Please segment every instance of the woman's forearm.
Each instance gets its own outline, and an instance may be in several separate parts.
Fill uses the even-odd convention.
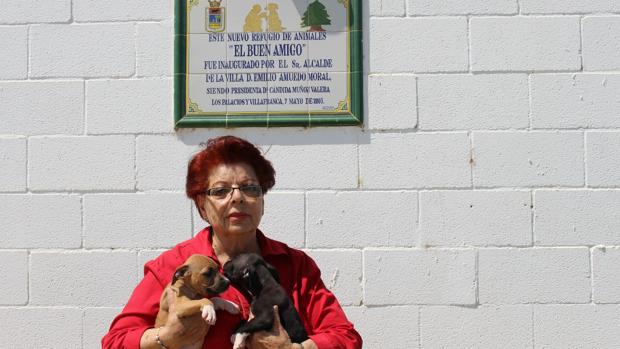
[[[144,332],[141,338],[140,343],[140,349],[164,349],[156,341],[157,334],[158,328],[150,328]],[[162,336],[161,330],[159,334],[161,342],[166,344],[165,340]]]

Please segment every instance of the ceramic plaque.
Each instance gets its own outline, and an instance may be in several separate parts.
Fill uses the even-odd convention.
[[[204,127],[357,125],[362,123],[361,0],[178,0],[175,11],[175,127]]]

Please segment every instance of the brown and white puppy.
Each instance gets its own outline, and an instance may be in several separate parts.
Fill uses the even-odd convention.
[[[160,300],[160,307],[155,324],[156,327],[164,326],[167,320],[169,311],[168,296],[168,292],[174,292],[175,305],[176,313],[179,318],[187,317],[196,314],[201,313],[206,322],[210,325],[216,324],[216,310],[220,309],[225,310],[232,314],[240,313],[237,305],[233,303],[217,297],[207,299],[206,297],[216,295],[224,291],[228,288],[230,281],[223,275],[219,272],[219,268],[217,262],[211,258],[200,254],[194,254],[187,259],[184,264],[178,267],[175,272],[172,281],[163,291]]]

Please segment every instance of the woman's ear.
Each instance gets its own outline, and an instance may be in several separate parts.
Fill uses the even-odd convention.
[[[196,197],[195,203],[196,207],[197,208],[202,219],[203,219],[208,223],[209,223],[208,218],[206,214],[206,211],[204,207],[205,203],[205,196],[203,195],[198,195],[200,196]]]

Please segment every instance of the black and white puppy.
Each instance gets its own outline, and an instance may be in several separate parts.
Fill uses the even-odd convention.
[[[293,343],[301,343],[308,338],[300,317],[290,299],[279,283],[279,279],[276,269],[255,253],[245,253],[237,256],[225,264],[223,268],[226,276],[237,288],[245,292],[251,296],[251,310],[254,317],[248,321],[242,321],[231,337],[234,349],[244,348],[246,338],[252,333],[259,331],[267,331],[272,328],[274,321],[273,305],[277,305],[280,319],[283,326]]]

